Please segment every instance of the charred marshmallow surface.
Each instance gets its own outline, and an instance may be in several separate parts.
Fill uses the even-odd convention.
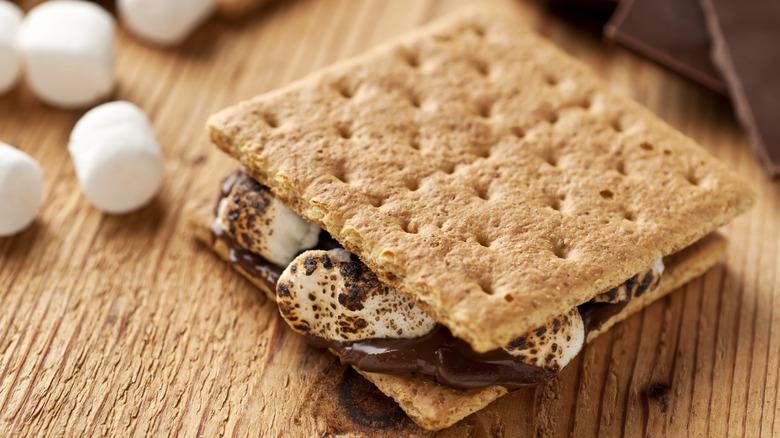
[[[280,277],[277,287],[277,301],[282,315],[293,329],[299,333],[341,343],[357,342],[372,339],[407,339],[420,338],[429,334],[437,325],[434,319],[416,306],[413,300],[378,280],[375,274],[354,256],[342,249],[328,251],[312,250],[302,253],[287,267]],[[585,340],[586,330],[577,308],[516,339],[502,350],[521,362],[541,368],[550,373],[558,372],[579,352]]]
[[[436,323],[428,314],[416,307],[414,301],[378,280],[375,274],[353,256],[342,249],[335,249],[330,251],[314,250],[307,251],[297,257],[283,272],[277,284],[277,300],[281,313],[294,330],[300,333],[343,342],[352,342],[377,338],[415,338],[424,336],[432,330]]]
[[[318,242],[321,229],[318,225],[308,222],[290,210],[271,194],[270,190],[253,180],[245,173],[241,172],[226,197],[220,200],[217,210],[217,224],[243,247],[252,252],[279,266],[287,266],[300,251],[314,247]]]
[[[651,267],[637,274],[622,284],[608,291],[593,298],[592,301],[596,303],[620,303],[642,295],[647,291],[655,288],[658,284],[665,267],[663,263],[662,259],[658,259]]]
[[[586,329],[578,309],[574,308],[569,313],[559,316],[543,326],[515,339],[502,349],[509,353],[519,361],[542,368],[551,373],[556,373],[568,364],[578,353],[584,344],[586,336]]]
[[[581,350],[589,331],[599,329],[603,323],[623,309],[628,301],[656,287],[665,268],[661,259],[624,283],[536,329],[517,338],[502,348],[483,354],[474,352],[467,343],[457,338],[416,305],[413,300],[380,281],[357,257],[340,248],[330,250],[318,249],[300,252],[313,247],[334,248],[319,241],[321,229],[295,214],[274,197],[268,188],[259,184],[242,171],[226,180],[216,211],[217,216],[213,229],[235,251],[244,251],[241,261],[261,266],[264,260],[285,267],[276,284],[277,300],[282,315],[294,331],[306,336],[310,343],[338,351],[342,363],[352,365],[365,371],[390,373],[417,372],[433,375],[441,382],[454,387],[471,388],[497,384],[513,389],[549,378],[569,363]]]

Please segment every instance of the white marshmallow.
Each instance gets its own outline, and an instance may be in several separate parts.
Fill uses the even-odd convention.
[[[141,109],[129,102],[119,101],[101,105],[87,112],[76,124],[71,134],[68,149],[73,160],[77,175],[85,195],[95,207],[107,213],[120,214],[131,212],[144,206],[155,196],[161,184],[163,176],[163,157],[149,120]]]
[[[182,42],[203,22],[208,19],[215,10],[217,5],[217,0],[118,0],[118,7],[120,19],[125,26],[135,35],[145,41],[163,46],[173,46]]]
[[[664,266],[663,258],[658,258],[654,263],[652,269],[658,273],[658,275],[662,275],[665,269],[665,264]]]
[[[578,353],[584,344],[586,335],[584,324],[578,309],[574,308],[569,312],[554,319],[542,326],[517,338],[507,345],[504,350],[521,362],[539,367],[554,373],[559,371],[569,363]]]
[[[22,10],[14,4],[8,1],[0,0],[0,94],[3,94],[11,89],[17,82],[21,68],[21,62],[17,46],[17,32],[23,16]]]
[[[43,177],[41,169],[37,162],[27,154],[4,143],[0,142],[0,237],[12,235],[22,231],[32,222],[41,203],[43,188]]]
[[[296,332],[342,342],[350,342],[379,338],[396,338],[405,339],[421,337],[430,332],[437,324],[429,315],[416,306],[414,300],[398,292],[393,288],[383,283],[360,261],[352,258],[348,252],[338,249],[330,251],[316,250],[307,251],[298,256],[283,272],[277,284],[277,300],[282,316]]]
[[[100,6],[87,1],[61,0],[42,3],[31,10],[22,22],[19,31],[19,46],[24,59],[27,82],[37,97],[50,105],[65,108],[78,108],[93,104],[105,98],[113,91],[115,83],[114,70],[114,53],[115,25],[112,16]]]
[[[220,201],[217,214],[218,225],[242,246],[250,251],[260,255],[267,260],[281,267],[287,266],[300,251],[314,247],[318,242],[321,229],[318,225],[305,220],[276,199],[267,187],[261,185],[245,174],[241,174],[231,188],[230,194]]]

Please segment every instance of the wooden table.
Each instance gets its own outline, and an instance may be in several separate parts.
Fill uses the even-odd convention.
[[[0,98],[0,139],[26,151],[41,163],[45,176],[44,204],[34,225],[16,237],[0,239],[0,436],[170,435],[205,436],[426,435],[369,384],[324,352],[310,348],[281,324],[273,307],[251,285],[195,241],[183,220],[183,208],[191,197],[217,189],[210,182],[235,166],[208,144],[203,128],[208,114],[284,83],[474,1],[458,0],[299,0],[276,4],[239,24],[212,20],[176,50],[161,50],[142,45],[120,29],[117,64],[120,84],[115,98],[137,103],[151,116],[166,158],[166,182],[153,204],[127,216],[106,216],[89,205],[81,193],[66,147],[70,129],[84,112],[56,110],[37,102],[25,86]],[[511,5],[531,26],[595,69],[615,89],[633,97],[747,176],[759,193],[759,205],[724,229],[733,241],[728,257],[716,268],[597,339],[554,380],[538,389],[516,391],[441,433],[445,436],[651,435],[656,436],[780,435],[778,394],[780,355],[780,183],[767,181],[727,100],[618,47],[604,46],[599,37],[571,26],[532,2],[493,0]]]

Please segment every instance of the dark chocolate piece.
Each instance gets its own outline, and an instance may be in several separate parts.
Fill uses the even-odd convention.
[[[624,45],[657,62],[705,86],[722,94],[726,94],[726,87],[720,73],[710,59],[711,40],[706,25],[704,15],[697,0],[622,0],[605,29],[606,38]]]
[[[605,25],[612,15],[618,4],[618,0],[546,0],[544,2],[551,13],[564,19],[573,24],[580,30],[582,30],[596,38],[601,39]],[[580,37],[587,37],[590,35],[580,35]]]
[[[764,165],[767,172],[773,179],[780,176],[780,102],[780,7],[779,0],[758,0],[744,1],[722,0],[701,0],[709,31],[713,39],[712,57],[725,79],[739,119],[748,132],[755,152]]]

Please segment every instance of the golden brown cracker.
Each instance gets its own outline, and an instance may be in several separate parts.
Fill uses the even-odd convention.
[[[494,348],[619,284],[660,258],[692,244],[752,205],[756,195],[738,176],[692,141],[632,101],[612,91],[587,68],[517,22],[481,9],[470,9],[434,23],[355,58],[343,61],[287,86],[215,114],[208,123],[212,142],[244,164],[250,173],[302,216],[319,224],[388,283],[417,300],[431,315],[480,352]]]
[[[493,386],[477,389],[455,389],[439,384],[429,376],[421,375],[393,375],[363,372],[356,370],[374,384],[386,395],[394,399],[413,421],[421,427],[428,430],[439,430],[450,426],[469,415],[482,409],[493,401],[509,392],[502,386]]]

